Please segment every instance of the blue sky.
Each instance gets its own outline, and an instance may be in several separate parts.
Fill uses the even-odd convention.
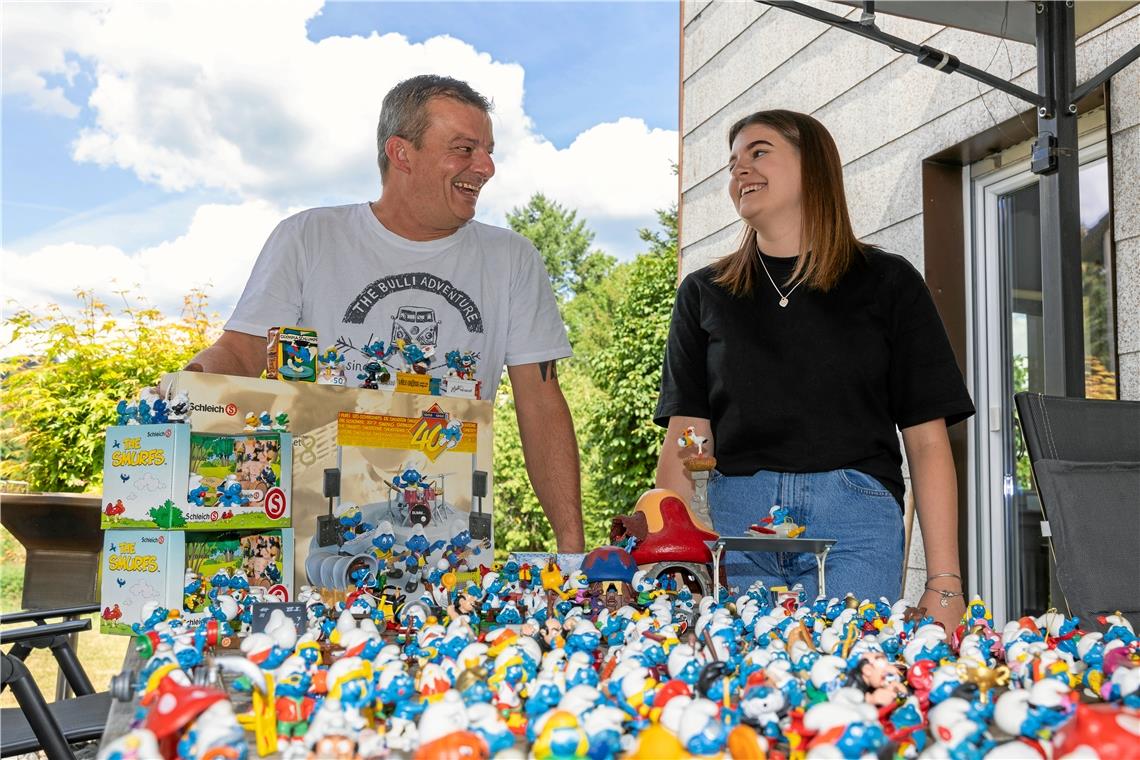
[[[267,3],[112,3],[106,12],[90,4],[5,4],[2,155],[4,296],[25,305],[65,297],[76,285],[135,284],[163,308],[175,309],[188,285],[210,283],[218,309],[227,313],[273,221],[302,207],[367,200],[378,195],[372,134],[382,95],[395,81],[428,68],[466,78],[495,100],[499,171],[481,204],[480,219],[501,224],[504,212],[539,190],[578,210],[597,233],[597,244],[624,259],[639,250],[636,228],[654,223],[653,211],[676,198],[668,163],[676,160],[679,3],[673,2],[623,3],[379,3],[300,1]],[[187,260],[206,265],[207,275],[193,274]]]

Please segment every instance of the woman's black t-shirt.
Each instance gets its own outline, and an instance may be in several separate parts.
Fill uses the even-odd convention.
[[[689,274],[680,285],[674,307],[655,422],[663,428],[674,415],[707,418],[711,424],[719,472],[728,475],[750,475],[759,470],[807,473],[851,468],[877,478],[902,504],[904,489],[897,429],[943,417],[950,426],[975,412],[939,316],[921,274],[903,257],[871,249],[825,294],[802,285],[789,295],[787,307],[779,307],[779,295],[762,272],[752,295],[737,298],[713,282],[714,273],[709,266]],[[765,264],[782,291],[797,259],[764,256]]]

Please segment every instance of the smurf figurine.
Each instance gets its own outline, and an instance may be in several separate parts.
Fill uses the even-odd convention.
[[[357,379],[362,381],[361,387],[369,389],[377,389],[382,385],[388,385],[391,381],[391,374],[383,362],[386,357],[393,353],[394,347],[386,349],[382,341],[376,341],[363,347],[361,351],[368,360],[363,367],[364,372],[357,375]]]
[[[703,447],[709,440],[705,437],[697,435],[694,426],[688,426],[679,438],[677,442],[679,447],[683,449],[690,448],[696,446],[695,456],[699,457],[704,455]]]
[[[335,346],[330,346],[322,353],[317,356],[318,368],[317,384],[345,385],[343,366],[345,359],[344,355],[338,352]]]
[[[209,488],[202,483],[202,476],[199,474],[191,474],[189,481],[190,490],[187,497],[187,501],[199,507],[205,506],[205,499]]]
[[[167,417],[169,422],[174,423],[189,423],[192,411],[188,394],[185,392],[180,392],[174,396],[168,403]]]
[[[678,446],[684,450],[688,450],[692,452],[682,460],[682,465],[691,475],[694,485],[694,491],[690,505],[697,515],[707,516],[709,511],[707,495],[708,482],[711,472],[715,469],[717,462],[716,458],[704,452],[704,446],[709,442],[706,437],[698,435],[694,427],[689,425],[677,440]]]
[[[235,476],[231,474],[221,483],[217,487],[218,505],[222,507],[245,506],[249,505],[249,499],[243,496],[241,484],[237,480]]]
[[[312,359],[308,347],[289,344],[285,344],[284,347],[286,369],[290,371],[294,377],[303,377],[311,372],[307,366]]]
[[[405,370],[410,373],[421,374],[426,374],[431,365],[431,359],[434,354],[434,346],[423,347],[400,339],[395,344],[405,364]]]
[[[116,424],[122,426],[132,424],[137,424],[137,415],[138,411],[136,406],[130,404],[125,400],[120,400],[116,407],[117,420]]]
[[[476,365],[480,354],[468,351],[463,353],[457,350],[450,350],[445,356],[446,364],[449,370],[449,374],[460,379],[474,379],[476,370]]]
[[[806,526],[799,526],[793,521],[787,508],[780,505],[772,505],[768,515],[749,528],[750,532],[760,535],[775,536],[783,538],[796,538],[806,530]]]

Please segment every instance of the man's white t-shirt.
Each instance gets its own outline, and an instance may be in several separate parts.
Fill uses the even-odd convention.
[[[447,377],[446,355],[452,350],[478,354],[475,379],[481,381],[481,398],[492,399],[504,367],[570,357],[571,350],[541,256],[527,239],[509,230],[471,221],[446,238],[426,242],[410,241],[391,232],[376,219],[368,203],[306,210],[282,221],[270,236],[258,258],[243,293],[225,329],[263,337],[272,326],[298,326],[317,330],[321,349],[334,345],[345,356],[344,371],[348,386],[360,386],[367,358],[360,349],[381,340],[386,349],[400,338],[431,353],[428,375]],[[392,371],[407,369],[398,351],[382,360]]]

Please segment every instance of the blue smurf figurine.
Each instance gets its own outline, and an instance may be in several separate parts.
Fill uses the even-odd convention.
[[[165,424],[169,422],[169,406],[163,398],[155,399],[151,407],[151,418],[153,423],[158,424]]]
[[[125,400],[120,400],[116,406],[117,420],[117,425],[121,426],[132,424],[138,424],[137,413],[137,407],[131,405]]]

